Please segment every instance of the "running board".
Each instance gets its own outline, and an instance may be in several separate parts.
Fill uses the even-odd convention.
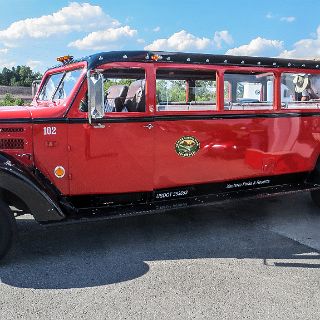
[[[119,205],[110,207],[84,208],[79,208],[76,216],[74,215],[66,220],[47,223],[56,225],[59,224],[83,222],[94,220],[94,221],[117,218],[151,214],[167,212],[173,210],[212,205],[216,203],[236,201],[243,199],[251,199],[264,198],[305,191],[320,190],[320,185],[307,183],[297,183],[295,184],[290,184],[243,190],[227,192],[183,198],[159,201],[149,203],[130,205]]]

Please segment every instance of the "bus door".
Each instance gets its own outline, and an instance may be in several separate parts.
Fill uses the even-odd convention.
[[[71,178],[70,183],[70,195],[91,194],[136,194],[140,197],[138,193],[151,192],[153,188],[153,153],[152,149],[153,143],[152,117],[149,115],[146,100],[146,81],[145,70],[142,68],[118,67],[103,70],[105,93],[105,116],[98,125],[89,125],[87,121],[80,123],[76,121],[69,126],[68,141],[70,147],[69,158],[69,165]],[[135,199],[128,197],[128,202]],[[87,114],[83,112],[83,118]]]
[[[232,97],[232,101],[226,101],[225,111],[217,113],[217,79],[215,70],[199,69],[195,70],[183,68],[158,68],[156,74],[156,98],[155,157],[155,189],[164,189],[189,185],[203,184],[242,179],[260,175],[264,172],[262,166],[249,163],[247,158],[250,148],[254,154],[268,150],[268,123],[263,119],[243,116],[247,108],[257,108],[261,111],[272,109],[272,103],[264,102],[267,93],[262,92],[262,88],[267,88],[264,78],[249,77],[252,84],[246,89],[240,82],[245,82],[246,78],[241,78],[242,81],[229,78],[232,83],[240,83],[238,88],[225,88],[226,94],[234,93],[239,96]],[[244,97],[244,91],[248,96]]]

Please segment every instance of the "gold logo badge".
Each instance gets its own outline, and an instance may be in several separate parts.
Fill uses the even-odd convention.
[[[177,141],[175,145],[175,149],[178,155],[182,156],[183,157],[191,157],[195,155],[198,151],[200,148],[200,143],[195,137],[189,136],[184,136]]]

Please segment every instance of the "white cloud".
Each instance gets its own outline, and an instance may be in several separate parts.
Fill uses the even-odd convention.
[[[63,33],[69,33],[75,31],[85,31],[100,27],[114,27],[119,25],[119,22],[103,12],[102,8],[98,6],[94,6],[88,3],[71,2],[68,6],[64,7],[58,11],[51,14],[42,16],[37,18],[29,18],[24,20],[20,20],[13,23],[5,30],[0,30],[0,41],[4,42],[7,46],[12,46],[17,40],[27,38],[44,38]]]
[[[154,50],[177,51],[204,51],[209,49],[209,48],[213,49],[215,47],[219,49],[225,44],[229,45],[233,43],[233,38],[227,30],[219,31],[215,31],[213,39],[211,39],[204,37],[198,37],[184,30],[175,33],[168,38],[156,39],[150,44],[144,47],[145,50]]]
[[[226,52],[226,54],[231,55],[238,55],[259,56],[276,56],[280,54],[280,53],[283,49],[283,41],[275,40],[263,39],[265,38],[258,37],[258,38],[251,40],[250,43],[236,48],[230,49]]]
[[[286,17],[282,17],[281,16],[280,21],[288,22],[291,23],[289,22],[293,22],[297,19],[293,16],[290,16]]]
[[[222,46],[222,44],[223,42],[229,45],[233,44],[233,39],[229,32],[226,30],[222,30],[224,31],[216,31],[214,35],[214,42],[216,46],[216,47],[220,49]]]
[[[6,59],[0,59],[0,70],[1,70],[5,67],[10,69],[16,65],[16,62],[14,61],[10,61]]]
[[[81,50],[101,50],[108,49],[112,46],[113,49],[115,45],[116,47],[118,42],[127,38],[132,38],[137,35],[137,30],[132,29],[128,26],[123,27],[115,28],[109,28],[105,30],[101,31],[96,31],[91,33],[82,39],[79,39],[73,42],[69,43],[68,47],[74,47]]]
[[[8,60],[8,58],[6,56],[9,50],[8,48],[0,48],[0,69],[1,71],[4,67],[11,68],[17,64],[13,61]]]
[[[137,42],[140,44],[144,44],[145,42],[145,40],[141,38],[137,39]]]
[[[279,17],[279,15],[274,15],[273,13],[269,12],[268,12],[265,17],[268,19],[275,19],[285,22],[294,22],[296,19],[296,17],[292,16],[287,16]]]
[[[287,58],[310,58],[308,59],[320,58],[320,26],[318,26],[316,34],[314,39],[302,39],[298,41],[294,44],[294,49],[292,50],[285,50],[281,52],[280,57]]]
[[[165,50],[179,51],[196,50],[194,51],[200,50],[204,50],[208,48],[212,43],[211,39],[205,38],[201,38],[197,37],[190,33],[184,30],[175,33],[168,38],[158,39],[154,41],[149,45],[145,46],[144,50]]]
[[[0,54],[7,54],[9,50],[8,48],[0,48]]]
[[[155,27],[152,31],[157,32],[161,31],[160,30],[160,26]]]
[[[26,65],[29,66],[34,72],[34,70],[38,71],[43,68],[40,67],[43,67],[43,62],[38,60],[30,60],[28,61],[27,61]]]

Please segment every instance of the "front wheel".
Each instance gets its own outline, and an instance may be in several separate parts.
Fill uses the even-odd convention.
[[[12,245],[16,232],[16,224],[14,216],[8,205],[0,201],[0,259],[2,259],[8,252]]]

